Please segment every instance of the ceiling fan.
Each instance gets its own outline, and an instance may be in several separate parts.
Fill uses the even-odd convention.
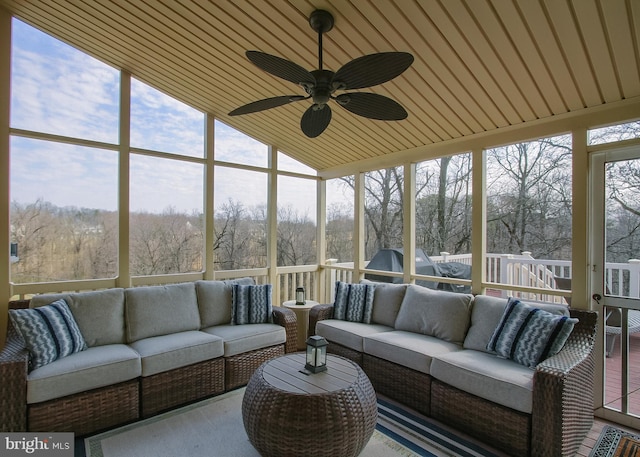
[[[378,94],[362,92],[350,92],[333,95],[337,91],[360,89],[384,83],[403,73],[412,63],[415,58],[408,52],[385,52],[366,55],[355,59],[342,66],[337,72],[323,69],[322,46],[322,35],[333,28],[334,20],[332,14],[324,10],[314,10],[309,19],[310,27],[318,33],[319,59],[319,66],[317,70],[308,71],[302,67],[288,60],[258,51],[247,51],[246,56],[250,61],[263,70],[273,75],[302,86],[307,95],[282,95],[252,102],[229,112],[231,116],[248,114],[281,106],[298,101],[312,99],[313,103],[303,114],[300,124],[303,133],[310,138],[318,137],[329,125],[332,115],[328,102],[332,99],[348,111],[367,118],[387,121],[405,119],[408,115],[405,109],[397,102],[389,98]]]

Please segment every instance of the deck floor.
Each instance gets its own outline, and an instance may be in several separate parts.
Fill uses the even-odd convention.
[[[621,397],[622,360],[619,341],[618,340],[610,357],[606,358],[605,369],[606,390],[605,393],[605,404],[614,409],[620,409],[622,396]],[[630,335],[629,392],[629,413],[640,416],[640,335]],[[633,433],[640,434],[640,430],[635,430],[596,418],[593,426],[578,452],[576,456],[583,457],[588,457],[591,451],[595,445],[602,430],[606,424],[610,424]]]

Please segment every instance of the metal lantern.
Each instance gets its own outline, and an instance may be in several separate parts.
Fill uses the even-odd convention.
[[[305,291],[303,287],[297,287],[296,290],[296,305],[303,305],[306,303],[305,298]]]
[[[327,370],[327,349],[328,343],[325,338],[317,335],[309,337],[306,343],[306,362],[305,369],[313,374]]]

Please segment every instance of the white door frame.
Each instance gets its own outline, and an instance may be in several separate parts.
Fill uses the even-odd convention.
[[[604,306],[627,308],[637,308],[639,300],[620,297],[608,296],[605,292],[604,275],[605,253],[605,166],[607,162],[635,159],[640,159],[640,145],[635,144],[630,146],[614,146],[600,149],[590,155],[590,207],[591,271],[591,296],[598,295],[602,298],[597,301],[593,299],[593,307],[599,313],[598,326],[598,333],[595,352],[596,361],[595,386],[595,415],[601,418],[640,430],[640,417],[631,415],[604,406],[605,372],[605,321],[603,312]],[[626,340],[627,327],[623,325],[623,334],[620,340]],[[628,370],[623,365],[623,377],[628,376]]]

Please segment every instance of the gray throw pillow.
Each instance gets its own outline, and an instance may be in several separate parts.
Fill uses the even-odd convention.
[[[464,339],[469,326],[470,320],[472,296],[468,294],[463,294],[434,290],[413,284],[408,286],[407,290],[395,323],[395,329],[433,336],[446,341],[456,343],[462,343]]]

